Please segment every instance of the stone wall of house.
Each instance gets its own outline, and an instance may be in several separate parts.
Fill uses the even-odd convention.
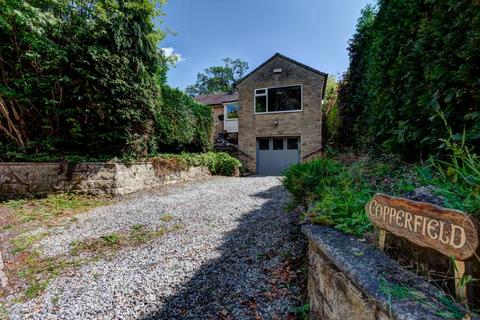
[[[313,154],[320,152],[322,140],[322,93],[326,77],[283,58],[277,56],[237,85],[240,103],[239,118],[239,148],[249,156],[246,163],[247,169],[252,172],[256,172],[256,140],[260,137],[300,137],[301,145],[301,160],[305,160]],[[261,114],[254,114],[254,89],[293,85],[303,85],[303,110],[296,112]],[[278,74],[273,73],[273,69],[282,69],[282,73]]]
[[[309,225],[302,228],[309,241],[308,258],[308,293],[310,301],[310,319],[325,320],[336,319],[375,320],[398,319],[442,319],[439,311],[446,310],[446,306],[441,303],[439,298],[445,297],[445,293],[414,274],[403,269],[394,261],[375,248],[364,243],[351,236],[342,233],[330,227]],[[404,287],[412,294],[401,297],[396,296],[393,287]]]
[[[0,195],[6,197],[24,194],[42,194],[59,191],[73,191],[87,194],[122,195],[165,184],[185,181],[210,175],[208,168],[202,167],[193,167],[185,171],[180,171],[165,173],[159,173],[151,162],[142,162],[126,165],[119,163],[100,163],[80,163],[76,165],[69,166],[63,163],[0,163]]]

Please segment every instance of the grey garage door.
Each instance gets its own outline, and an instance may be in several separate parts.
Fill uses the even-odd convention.
[[[300,139],[297,137],[283,137],[279,138],[257,138],[257,174],[262,175],[280,175],[289,165],[300,162]]]

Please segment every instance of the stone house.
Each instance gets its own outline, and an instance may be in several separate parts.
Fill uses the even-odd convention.
[[[322,146],[322,102],[328,75],[324,73],[278,53],[270,58],[236,83],[238,97],[236,101],[219,95],[208,95],[210,99],[214,100],[213,96],[217,96],[219,100],[226,100],[216,104],[208,104],[213,106],[216,113],[220,114],[223,105],[224,119],[222,130],[229,131],[228,123],[225,119],[232,121],[236,118],[238,135],[238,148],[242,156],[243,163],[250,172],[265,175],[278,175],[289,165],[307,160],[314,155],[320,153]],[[196,99],[201,102],[207,99],[203,96]]]
[[[195,97],[195,100],[205,105],[211,106],[213,110],[214,124],[214,135],[217,136],[223,133],[234,135],[238,134],[238,95],[235,91],[234,93],[228,93],[200,95]]]

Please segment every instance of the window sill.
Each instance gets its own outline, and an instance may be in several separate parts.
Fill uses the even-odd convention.
[[[294,113],[303,112],[303,109],[299,110],[282,111],[265,112],[254,112],[254,115],[258,115],[271,114],[288,113]]]

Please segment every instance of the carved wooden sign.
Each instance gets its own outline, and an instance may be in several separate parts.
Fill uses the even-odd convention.
[[[398,236],[406,238],[418,245],[435,249],[445,255],[454,257],[456,260],[463,261],[467,260],[474,256],[479,246],[479,237],[476,223],[471,217],[461,211],[450,209],[446,209],[432,204],[414,201],[402,198],[394,197],[382,194],[376,194],[371,201],[366,204],[366,213],[372,222],[379,227],[393,233]]]

